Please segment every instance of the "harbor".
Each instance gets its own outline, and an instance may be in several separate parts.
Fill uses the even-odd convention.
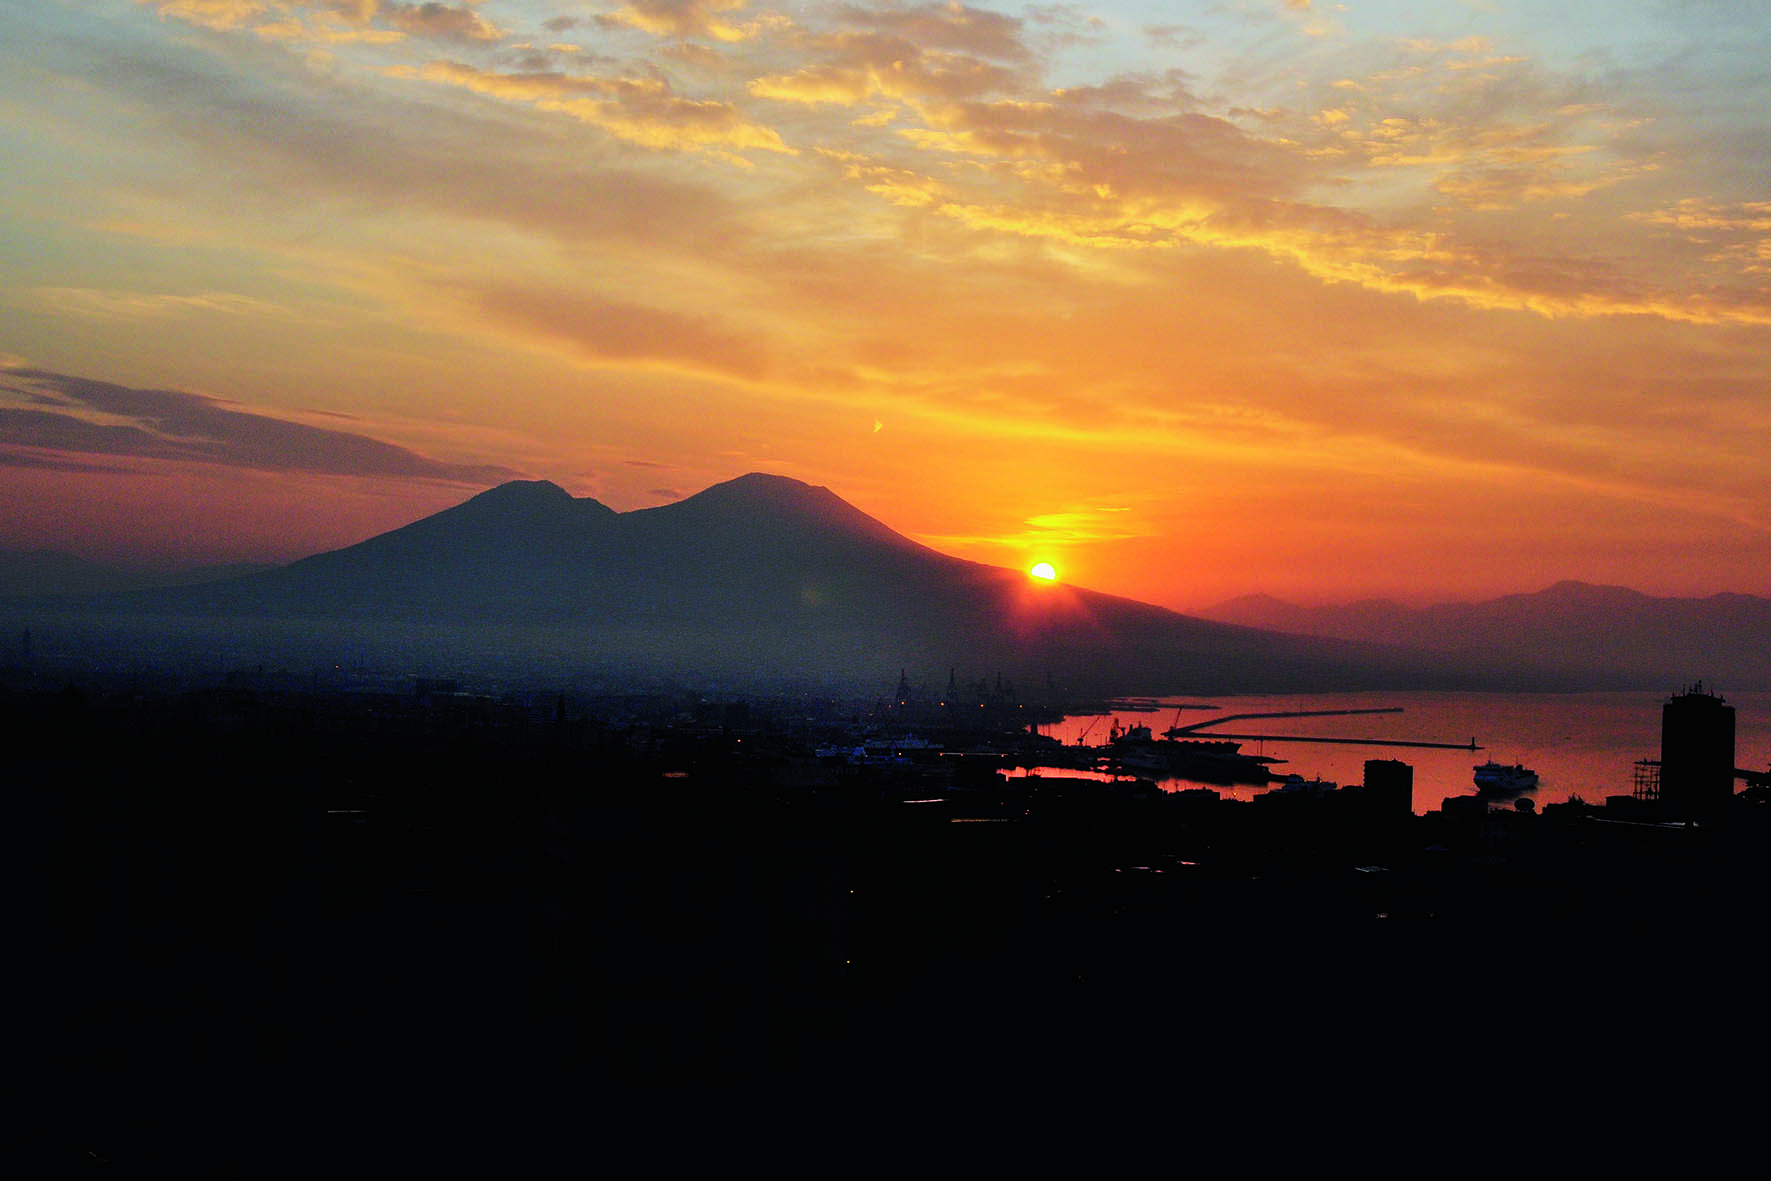
[[[1198,740],[1214,738],[1242,743],[1241,753],[1269,760],[1270,781],[1225,785],[1182,775],[1155,779],[1165,791],[1209,786],[1227,798],[1246,800],[1271,789],[1288,773],[1345,785],[1360,783],[1366,759],[1396,757],[1414,766],[1414,809],[1418,814],[1439,808],[1447,797],[1475,795],[1474,767],[1488,758],[1503,764],[1524,763],[1540,775],[1529,796],[1540,806],[1577,797],[1596,804],[1608,796],[1631,793],[1635,763],[1660,751],[1661,706],[1669,692],[1618,691],[1576,694],[1419,692],[1225,698],[1222,713],[1207,720],[1216,726],[1255,714],[1287,719],[1286,734],[1278,726],[1230,732],[1184,724]],[[1736,765],[1752,771],[1771,762],[1771,692],[1728,693],[1730,704],[1739,704]],[[1074,749],[1086,733],[1095,743],[1116,724],[1123,730],[1148,722],[1151,710],[1070,716],[1040,729],[1056,745]],[[1347,737],[1348,717],[1359,717],[1360,742],[1332,741]]]

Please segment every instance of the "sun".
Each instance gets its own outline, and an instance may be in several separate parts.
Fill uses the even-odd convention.
[[[1052,563],[1045,561],[1041,561],[1032,565],[1029,570],[1029,575],[1036,580],[1047,581],[1055,581],[1058,575]]]

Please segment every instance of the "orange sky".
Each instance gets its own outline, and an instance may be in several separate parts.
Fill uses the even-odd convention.
[[[945,551],[1004,565],[1052,559],[1066,580],[1185,609],[1254,590],[1312,602],[1384,593],[1417,602],[1527,591],[1570,577],[1670,594],[1771,590],[1771,10],[1747,3],[1607,4],[1226,2],[999,5],[673,0],[400,4],[384,0],[48,0],[0,12],[0,544],[156,563],[292,558],[401,524],[507,477],[544,477],[622,510],[665,502],[753,469],[821,483],[897,529]]]

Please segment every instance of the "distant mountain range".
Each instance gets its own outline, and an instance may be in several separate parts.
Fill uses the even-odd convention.
[[[1607,659],[1545,659],[1518,630],[1505,650],[1472,632],[1469,643],[1446,643],[1447,633],[1312,635],[1292,615],[1273,620],[1203,619],[944,555],[905,538],[828,491],[782,477],[752,473],[667,506],[623,513],[545,482],[511,482],[400,529],[283,567],[196,586],[9,600],[5,626],[38,622],[42,651],[59,629],[164,653],[180,650],[221,660],[330,661],[342,654],[415,668],[489,667],[697,675],[732,680],[879,682],[907,669],[915,683],[944,687],[950,669],[965,683],[1000,674],[1029,688],[1051,680],[1065,692],[1137,694],[1397,688],[1569,688],[1620,683]],[[1654,686],[1688,675],[1722,676],[1709,667],[1658,668]],[[1268,600],[1239,600],[1219,610],[1251,610]]]
[[[1477,603],[1446,603],[1417,609],[1379,598],[1339,606],[1303,607],[1264,595],[1241,596],[1197,612],[1203,618],[1293,634],[1381,643],[1461,656],[1488,665],[1605,669],[1615,678],[1671,689],[1696,679],[1739,689],[1771,689],[1771,598],[1729,593],[1700,598],[1655,597],[1622,587],[1563,581],[1536,593],[1510,595]]]

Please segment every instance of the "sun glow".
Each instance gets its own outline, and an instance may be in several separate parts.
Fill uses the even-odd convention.
[[[1031,566],[1029,573],[1032,578],[1042,581],[1055,581],[1057,576],[1055,568],[1050,562],[1040,561]]]

